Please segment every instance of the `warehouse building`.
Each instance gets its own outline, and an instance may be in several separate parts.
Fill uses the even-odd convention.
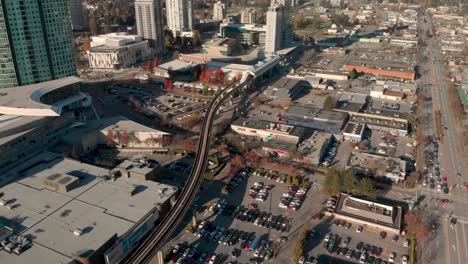
[[[311,107],[298,105],[295,105],[288,108],[288,109],[285,113],[281,114],[280,121],[281,121],[293,126],[298,126],[320,130],[331,133],[339,134],[350,116],[347,113],[334,111]]]
[[[385,178],[392,181],[396,183],[400,183],[405,180],[406,175],[407,171],[406,161],[399,158],[378,155],[367,153],[352,152],[349,157],[346,165],[346,169],[350,169],[356,174],[375,177]]]

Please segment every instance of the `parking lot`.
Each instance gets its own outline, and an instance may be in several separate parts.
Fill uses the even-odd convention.
[[[217,258],[223,263],[231,262],[236,263],[249,263],[253,260],[266,262],[272,257],[273,253],[281,255],[281,259],[286,258],[286,262],[273,261],[277,263],[291,263],[293,238],[300,230],[304,222],[314,214],[320,211],[325,197],[321,194],[322,187],[317,183],[311,182],[310,187],[305,195],[303,203],[295,211],[279,207],[283,194],[291,191],[288,184],[261,176],[255,176],[249,173],[227,192],[220,192],[217,198],[211,199],[205,204],[206,208],[203,212],[197,214],[197,227],[190,232],[182,233],[174,240],[175,244],[185,241],[197,251],[200,256],[204,253],[208,255],[217,254]],[[268,195],[261,199],[252,198],[248,190],[254,186],[259,192],[263,188],[267,189]],[[206,228],[199,228],[201,223]],[[253,243],[255,247],[251,249]]]
[[[381,234],[373,229],[362,226],[362,231],[358,232],[357,229],[360,225],[340,220],[336,220],[331,217],[325,217],[320,220],[314,220],[309,223],[313,230],[312,230],[305,246],[304,251],[307,255],[322,259],[327,255],[339,260],[355,263],[393,263],[389,260],[390,254],[395,253],[394,263],[402,263],[402,259],[404,255],[409,256],[409,246],[404,246],[406,238],[402,236],[394,236],[387,233],[383,239]],[[333,247],[329,248],[331,239],[334,239]],[[338,260],[333,263],[339,263]]]

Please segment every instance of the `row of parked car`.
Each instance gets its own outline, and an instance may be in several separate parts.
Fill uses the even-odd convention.
[[[239,211],[235,213],[235,217],[239,220],[245,222],[251,222],[255,225],[260,226],[266,228],[271,228],[281,232],[286,232],[289,228],[291,219],[281,215],[272,215],[271,213],[259,211],[258,209],[254,209],[253,207],[249,208],[242,207]]]
[[[219,263],[220,257],[215,254],[210,254],[198,252],[196,248],[185,244],[179,244],[175,245],[172,249],[170,253],[166,258],[166,262],[170,263],[183,264],[193,263],[202,264],[215,264]]]
[[[223,189],[228,193],[230,193],[237,188],[237,186],[243,182],[248,176],[248,174],[246,171],[242,170],[236,174],[236,176],[229,180],[229,182],[225,185]]]
[[[259,171],[257,170],[253,172],[252,175],[257,176],[265,177],[266,178],[279,183],[286,183],[288,175],[278,175],[277,173],[273,173],[273,171]]]
[[[331,166],[336,155],[340,144],[337,140],[333,140],[333,141],[326,152],[322,160],[321,159],[322,164],[328,167],[329,166]]]
[[[227,229],[223,227],[218,226],[214,226],[213,224],[206,221],[202,221],[197,227],[193,229],[193,234],[200,238],[206,239],[209,241],[214,242],[228,246],[231,246],[246,240],[250,238],[255,237],[255,233],[253,232],[250,233],[235,229]]]
[[[269,192],[274,186],[272,185],[266,185],[262,182],[255,182],[251,188],[249,190],[248,197],[254,199],[258,201],[262,201],[263,202],[268,198]]]
[[[299,209],[303,202],[307,193],[308,189],[304,187],[299,188],[299,187],[295,185],[288,186],[288,190],[285,194],[284,192],[282,198],[280,198],[280,202],[278,206],[281,208],[295,211]]]

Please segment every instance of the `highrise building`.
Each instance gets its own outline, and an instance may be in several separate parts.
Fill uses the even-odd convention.
[[[251,8],[247,9],[246,9],[241,12],[241,23],[248,24],[255,24],[256,22],[256,10],[254,9],[249,9]]]
[[[273,53],[282,48],[283,25],[284,6],[280,4],[275,4],[268,8],[266,19],[266,24],[267,28],[266,32],[266,36],[265,53]]]
[[[271,6],[278,5],[282,5],[283,7],[282,27],[283,29],[281,37],[281,48],[285,48],[291,45],[293,34],[292,36],[293,30],[291,22],[291,9],[294,0],[271,0]]]
[[[167,27],[171,30],[174,35],[175,36],[179,35],[183,32],[187,32],[192,30],[193,24],[193,13],[192,0],[166,0]]]
[[[86,28],[87,28],[87,21],[83,6],[83,1],[81,0],[69,0],[70,2],[70,12],[72,24],[72,29],[75,30],[82,30]]]
[[[226,8],[225,4],[220,1],[218,1],[214,3],[213,8],[213,20],[223,20],[226,16]]]
[[[135,0],[135,14],[137,30],[137,34],[150,41],[151,47],[155,49],[159,53],[164,52],[164,32],[163,9],[162,0]]]
[[[21,0],[1,0],[0,5],[0,88],[31,84],[76,75],[76,69],[69,6],[69,0]]]

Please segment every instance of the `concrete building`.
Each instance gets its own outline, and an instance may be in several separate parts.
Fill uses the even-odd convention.
[[[69,0],[45,1],[29,1],[3,0],[0,5],[0,88],[5,88],[31,84],[77,75],[74,52],[69,4]]]
[[[394,91],[378,86],[377,86],[370,92],[370,96],[374,98],[388,100],[396,101],[400,101],[404,99],[405,98],[405,94],[402,92],[398,91]]]
[[[349,117],[347,113],[327,110],[312,107],[297,105],[289,107],[287,111],[281,114],[280,121],[284,122],[290,125],[298,126],[320,130],[331,133],[339,134],[347,121]]]
[[[70,12],[72,24],[72,29],[78,31],[86,29],[88,27],[87,18],[83,6],[83,1],[81,0],[70,0]]]
[[[122,69],[130,67],[138,63],[151,59],[152,51],[149,40],[143,40],[141,36],[133,35],[128,35],[124,33],[109,33],[109,34],[91,37],[91,47],[88,52],[89,62],[90,68],[97,69]]]
[[[9,253],[4,250],[0,251],[0,262],[5,263],[106,263],[106,259],[117,264],[154,225],[158,219],[168,211],[174,203],[178,192],[176,187],[151,181],[141,181],[136,179],[123,177],[115,178],[109,177],[109,170],[82,163],[49,153],[41,153],[9,172],[17,178],[0,189],[7,206],[0,206],[0,216],[2,223],[13,229],[16,234],[31,238],[33,246],[19,255]]]
[[[80,113],[84,107],[89,107],[91,103],[91,96],[80,92],[80,80],[75,77],[68,77],[60,80],[55,80],[38,84],[34,84],[20,87],[6,88],[2,89],[3,96],[0,96],[0,171],[6,170],[10,167],[58,142],[59,138],[71,129],[71,125],[79,119]],[[0,177],[0,185],[4,178]]]
[[[231,129],[237,133],[247,136],[254,137],[266,142],[272,140],[286,142],[293,145],[297,144],[300,140],[304,132],[303,128],[262,120],[254,118],[246,119],[248,118],[239,118],[231,124]]]
[[[223,20],[226,16],[226,7],[224,3],[220,1],[218,1],[213,4],[213,20]]]
[[[334,142],[334,136],[329,133],[319,131],[315,130],[311,135],[307,137],[300,143],[298,147],[298,151],[301,155],[299,161],[303,163],[310,164],[318,166],[324,162],[324,158],[328,150],[330,145]]]
[[[221,36],[224,37],[235,38],[241,43],[249,45],[266,46],[266,36],[267,26],[259,24],[221,24],[220,29]]]
[[[384,132],[388,132],[397,135],[407,136],[408,132],[408,121],[394,118],[381,116],[377,116],[372,114],[367,116],[365,113],[360,113],[352,116],[351,115],[350,122],[365,124],[369,129]]]
[[[280,5],[274,5],[269,7],[267,12],[266,19],[266,24],[267,28],[266,30],[266,34],[265,53],[274,53],[279,50],[283,48],[282,44],[282,40],[283,30],[286,30],[283,26],[284,6]]]
[[[389,157],[366,153],[352,152],[347,161],[346,168],[352,170],[356,174],[367,176],[385,178],[391,181],[396,183],[400,183],[405,180],[406,175],[407,171],[406,166],[406,161],[399,158]]]
[[[107,145],[110,143],[114,145],[118,148],[133,149],[137,149],[143,152],[166,147],[171,141],[171,134],[148,127],[140,124],[121,116],[113,117],[90,121],[80,126],[76,125],[68,134],[62,137],[61,141],[63,154],[75,158],[79,158],[88,153],[96,149],[100,145]]]
[[[293,79],[284,77],[271,84],[263,93],[268,97],[280,103],[288,102],[292,100],[296,100],[302,94],[306,93],[306,91],[310,86],[308,82],[297,79]]]
[[[256,22],[256,18],[257,14],[256,10],[251,8],[248,8],[241,11],[241,20],[240,22],[244,24],[255,24]]]
[[[202,46],[203,53],[205,53],[209,55],[214,55],[231,56],[235,55],[240,52],[241,47],[238,42],[237,39],[231,38],[221,38],[219,39],[213,39],[204,43]]]
[[[271,4],[270,6],[278,5],[282,5],[283,7],[283,12],[281,24],[282,24],[281,41],[281,49],[283,49],[289,47],[292,42],[293,36],[293,30],[291,22],[292,17],[291,10],[296,4],[296,0],[271,0]]]
[[[350,141],[356,143],[360,143],[358,142],[362,141],[365,128],[365,125],[357,123],[352,122],[348,122],[343,130],[343,134],[344,140]]]
[[[166,0],[166,6],[167,26],[172,32],[174,36],[180,35],[184,32],[188,32],[192,30],[193,26],[193,6],[192,0]]]
[[[137,29],[137,33],[145,39],[149,40],[151,47],[160,53],[164,52],[164,23],[163,4],[163,0],[135,0],[135,17]]]
[[[110,171],[111,177],[116,177],[114,178],[122,177],[134,179],[140,181],[149,181],[147,180],[155,181],[159,181],[161,178],[160,170],[161,166],[157,161],[152,160],[142,159],[137,158],[132,160],[126,160],[121,163],[115,168]]]
[[[366,226],[366,228],[371,228],[378,232],[383,231],[399,235],[402,229],[403,215],[403,210],[401,206],[394,206],[358,198],[347,194],[342,193],[339,198],[337,205],[333,214],[335,218],[346,221]]]

